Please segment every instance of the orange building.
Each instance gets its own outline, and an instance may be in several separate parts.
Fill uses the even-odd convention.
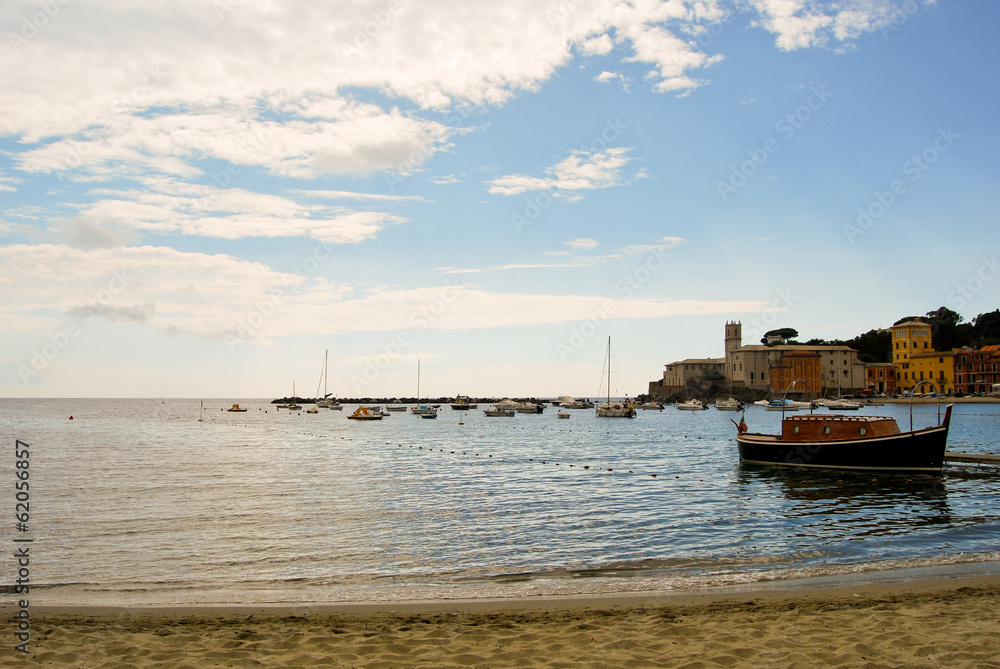
[[[870,363],[865,365],[868,389],[871,393],[878,394],[896,394],[896,366],[892,363]]]
[[[821,365],[821,354],[815,351],[794,350],[782,352],[781,359],[770,366],[770,390],[775,394],[797,395],[801,397],[815,398],[821,395],[822,380]]]
[[[1000,346],[990,345],[978,349],[964,348],[954,351],[954,369],[955,391],[967,393],[990,392],[993,384],[1000,383]]]

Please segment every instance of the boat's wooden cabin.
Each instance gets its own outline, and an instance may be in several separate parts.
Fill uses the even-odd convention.
[[[833,414],[810,414],[808,415],[796,415],[785,418],[782,423],[781,440],[786,441],[829,441],[887,436],[901,433],[894,418],[877,416],[852,416]]]

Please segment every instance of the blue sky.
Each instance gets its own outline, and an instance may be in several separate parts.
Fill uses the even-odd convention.
[[[419,359],[423,395],[597,396],[609,336],[614,359],[613,393],[635,395],[677,358],[721,356],[725,321],[742,320],[745,343],[755,343],[767,328],[794,327],[805,337],[844,338],[946,305],[968,318],[998,307],[995,221],[998,208],[998,7],[942,0],[526,1],[479,7],[453,1],[320,3],[237,0],[132,4],[109,0],[85,3],[13,1],[1,7],[0,87],[0,248],[3,270],[0,394],[10,397],[118,396],[259,397],[314,393],[325,350],[330,352],[329,390],[341,396],[413,395]]]

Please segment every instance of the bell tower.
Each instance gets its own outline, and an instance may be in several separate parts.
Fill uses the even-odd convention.
[[[735,321],[731,322],[727,321],[725,328],[725,354],[728,360],[734,351],[742,347],[742,326],[740,322]]]

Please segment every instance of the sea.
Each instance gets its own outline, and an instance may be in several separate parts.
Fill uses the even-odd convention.
[[[1000,562],[1000,471],[949,467],[934,475],[806,471],[741,465],[735,443],[734,413],[719,411],[640,410],[634,419],[596,417],[594,410],[569,410],[571,419],[558,419],[556,407],[537,415],[486,417],[481,409],[454,412],[445,405],[435,421],[395,412],[380,421],[348,421],[353,405],[316,414],[278,409],[266,399],[0,399],[0,434],[8,447],[0,462],[0,504],[9,507],[4,554],[30,545],[31,604],[151,606],[219,604],[300,604],[654,593],[851,576],[878,579],[880,574],[995,573]],[[1000,403],[955,405],[948,450],[1000,454]],[[943,406],[887,404],[858,412],[896,417],[902,430],[937,425]],[[27,521],[18,526],[14,484],[25,449],[30,482]],[[744,417],[752,432],[777,432],[782,414],[750,406]],[[3,581],[11,584],[18,567],[7,557]],[[2,599],[18,600],[8,585]],[[225,411],[236,401],[245,413]]]

